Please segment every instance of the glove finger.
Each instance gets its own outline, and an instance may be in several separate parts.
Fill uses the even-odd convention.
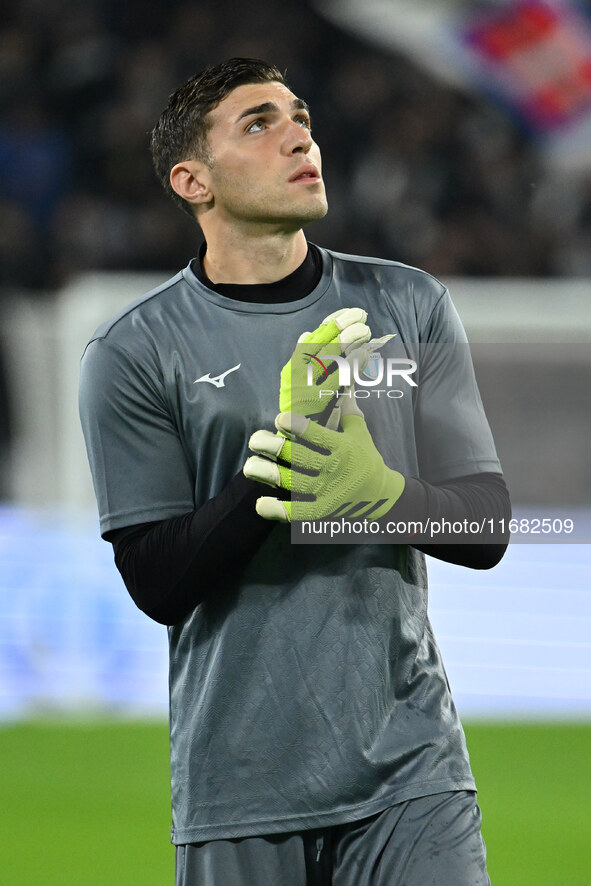
[[[368,364],[370,355],[377,355],[382,347],[397,334],[387,334],[379,338],[372,338],[369,340],[357,340],[353,341],[349,344],[342,344],[342,351],[350,365],[353,369],[353,362],[357,361],[357,371],[362,373]]]
[[[328,324],[322,324],[315,330],[307,335],[306,338],[298,340],[300,344],[326,344],[337,339],[340,331],[336,323],[332,322]]]
[[[264,496],[258,499],[255,506],[258,514],[265,519],[283,522],[290,522],[291,518],[291,502],[287,501],[281,501],[276,498]]]
[[[269,459],[258,456],[250,456],[246,461],[243,467],[243,475],[249,479],[264,483],[276,488],[281,486],[281,477],[280,468],[277,463]]]
[[[278,464],[275,455],[267,456],[268,449],[265,438],[263,437],[264,448],[257,449],[251,445],[252,450],[263,453],[248,457],[243,468],[243,473],[248,478],[276,488],[307,494],[312,493],[317,475],[322,468],[324,455],[297,442],[274,435],[270,435],[278,438],[281,442],[281,459],[288,464]],[[261,435],[266,435],[270,432],[256,432]]]
[[[339,405],[333,407],[327,420],[324,426],[330,430],[337,430],[339,426],[341,413],[341,409]]]
[[[272,459],[280,457],[285,442],[285,438],[277,435],[277,434],[267,430],[258,430],[252,434],[249,440],[249,448],[254,452]]]
[[[368,343],[371,338],[371,330],[365,323],[354,323],[343,330],[338,337],[338,342],[343,346],[343,350],[351,349],[352,345],[358,345]]]
[[[349,327],[354,325],[363,326],[367,318],[367,314],[364,310],[357,308],[345,309],[330,315],[322,321],[319,327],[302,340],[306,343],[323,343],[325,344],[338,339],[341,334]]]
[[[264,430],[259,430],[252,435],[249,442],[249,448],[258,455],[249,457],[246,464],[250,463],[249,470],[260,470],[263,475],[260,479],[264,482],[269,482],[273,485],[279,485],[279,478],[283,470],[289,470],[282,465],[277,465],[278,458],[289,465],[306,470],[319,471],[322,466],[323,454],[318,452],[287,437]],[[270,469],[272,465],[276,465],[278,473]]]
[[[383,335],[378,338],[373,338],[369,341],[369,345],[377,352],[385,344],[393,338],[396,337],[397,333]]]
[[[318,330],[309,334],[305,339],[297,341],[299,345],[305,345],[315,353],[325,352],[337,354],[343,354],[347,346],[369,342],[371,335],[370,327],[362,323],[357,323],[340,331],[334,323],[324,327],[320,326]]]
[[[279,431],[292,440],[292,454],[295,447],[301,447],[300,440],[331,453],[342,443],[342,433],[328,428],[295,413],[280,413],[274,421]],[[354,398],[342,397],[340,400],[342,432],[354,438],[359,443],[366,446],[368,441],[373,447],[373,442],[363,414],[356,406]],[[317,470],[321,470],[324,456],[319,454],[319,458]],[[348,408],[344,409],[346,402],[350,402]],[[304,447],[306,451],[311,452],[308,447]],[[309,462],[313,463],[311,455]]]
[[[279,432],[292,440],[292,454],[296,440],[303,440],[331,453],[339,439],[339,432],[325,427],[297,413],[280,413],[275,420],[275,424]],[[314,452],[305,447],[305,452]],[[324,457],[319,453],[319,459]]]
[[[339,400],[339,407],[341,411],[341,421],[351,415],[356,415],[364,419],[364,414],[360,408],[355,397],[355,390],[354,385],[352,385],[345,389],[344,389]],[[348,422],[344,422],[343,429]]]
[[[351,324],[360,322],[364,324],[367,319],[367,312],[359,308],[344,308],[336,311],[327,316],[322,322],[327,325],[333,321],[341,331]]]

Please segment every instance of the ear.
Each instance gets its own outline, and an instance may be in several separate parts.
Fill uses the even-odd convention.
[[[188,160],[177,163],[170,172],[170,183],[173,190],[186,201],[197,206],[213,202],[213,195],[210,188],[208,171],[207,167],[203,162],[196,160]]]

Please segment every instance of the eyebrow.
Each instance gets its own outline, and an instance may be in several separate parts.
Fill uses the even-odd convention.
[[[279,107],[273,102],[269,101],[246,109],[236,118],[236,123],[244,118],[253,115],[261,115],[267,113],[275,113],[280,111]],[[309,108],[306,102],[302,99],[296,98],[290,103],[291,110],[304,110],[309,114]]]

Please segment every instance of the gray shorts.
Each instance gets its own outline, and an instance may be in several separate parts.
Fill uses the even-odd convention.
[[[491,886],[486,869],[486,853],[480,830],[481,816],[474,791],[459,791],[436,794],[404,802],[363,820],[313,831],[189,844],[176,847],[176,886]]]

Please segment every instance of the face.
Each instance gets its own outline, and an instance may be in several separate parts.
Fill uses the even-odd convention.
[[[237,86],[210,114],[211,128],[207,137],[213,162],[206,172],[213,199],[211,206],[228,221],[276,225],[280,228],[297,230],[306,222],[323,217],[328,209],[322,176],[320,150],[311,137],[310,117],[306,105],[283,85],[277,82]]]

